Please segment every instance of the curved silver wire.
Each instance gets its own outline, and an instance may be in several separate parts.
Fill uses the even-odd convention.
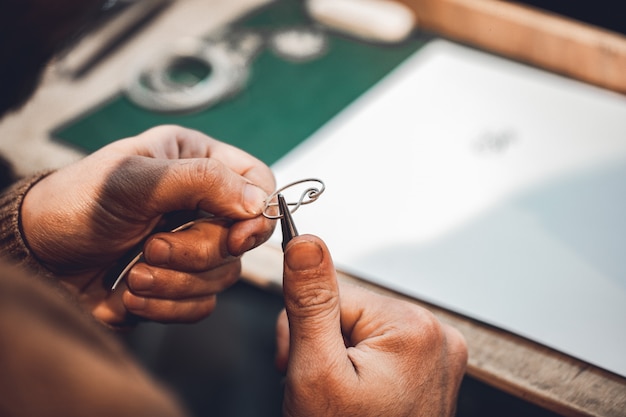
[[[296,211],[303,205],[309,204],[317,200],[324,191],[326,186],[322,180],[314,178],[307,178],[290,183],[278,189],[268,196],[264,209],[262,213],[264,217],[274,220],[284,217],[280,214],[275,215],[269,213],[268,210],[278,206],[278,203],[273,201],[277,195],[287,189],[300,184],[310,182],[314,182],[320,184],[320,188],[311,186],[303,191],[297,202],[287,202],[288,207],[294,207],[290,209],[290,213],[294,213]]]

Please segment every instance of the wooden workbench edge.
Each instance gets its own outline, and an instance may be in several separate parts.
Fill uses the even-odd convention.
[[[425,30],[522,62],[621,93],[626,93],[626,36],[512,2],[496,0],[398,0],[410,6],[417,16],[419,26]]]
[[[463,333],[468,343],[469,353],[468,374],[495,387],[535,404],[563,415],[573,417],[590,416],[615,417],[622,416],[626,406],[626,379],[573,358],[526,339],[443,309],[389,290],[340,272],[339,279],[368,288],[376,292],[409,301],[431,310],[440,320],[457,328]],[[282,253],[279,248],[264,244],[243,256],[242,277],[252,284],[270,291],[280,291],[282,278]]]

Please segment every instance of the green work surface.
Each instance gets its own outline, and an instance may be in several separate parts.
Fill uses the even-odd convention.
[[[398,45],[376,45],[329,33],[329,45],[327,53],[318,59],[300,63],[286,61],[266,49],[254,60],[248,85],[240,93],[205,110],[191,114],[161,114],[140,108],[127,99],[122,93],[98,107],[55,130],[51,135],[56,139],[85,151],[91,152],[117,139],[135,135],[151,127],[162,124],[176,124],[201,131],[215,138],[243,149],[270,165],[308,137],[377,82],[410,55],[423,46],[426,40],[416,37]],[[285,0],[274,2],[234,23],[234,27],[272,30],[297,25],[312,25],[304,11],[300,0]]]

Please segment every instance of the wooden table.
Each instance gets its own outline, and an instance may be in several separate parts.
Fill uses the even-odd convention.
[[[264,0],[178,0],[137,36],[128,42],[86,77],[73,81],[60,75],[53,64],[48,70],[42,85],[31,102],[21,110],[6,117],[0,122],[0,151],[13,161],[19,173],[28,174],[41,169],[62,166],[84,156],[79,152],[48,140],[50,130],[118,92],[124,80],[120,77],[137,58],[156,44],[168,42],[184,36],[197,36],[219,27],[253,8],[265,4]],[[494,0],[404,0],[416,11],[422,28],[526,62],[618,91],[626,93],[626,39],[622,36],[543,14],[511,3]],[[431,305],[411,299],[431,310],[443,321],[460,329],[467,339],[470,352],[468,374],[493,386],[566,416],[626,416],[626,379],[557,352],[520,337]],[[282,273],[282,254],[277,248],[263,246],[244,256],[243,277],[256,285],[273,291],[279,290]],[[402,299],[406,297],[372,285],[341,273],[339,277]]]

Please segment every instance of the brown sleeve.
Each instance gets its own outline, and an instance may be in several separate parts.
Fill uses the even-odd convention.
[[[21,208],[24,197],[30,188],[53,171],[46,171],[18,181],[9,187],[0,194],[0,253],[7,258],[11,259],[15,263],[31,270],[39,275],[48,275],[49,273],[37,260],[28,247],[21,234],[20,215]]]
[[[0,260],[0,393],[0,415],[18,417],[24,416],[57,417],[89,416],[94,417],[158,417],[181,416],[186,415],[172,395],[161,387],[143,371],[115,338],[79,309],[62,290],[41,279],[34,278],[23,271]]]

